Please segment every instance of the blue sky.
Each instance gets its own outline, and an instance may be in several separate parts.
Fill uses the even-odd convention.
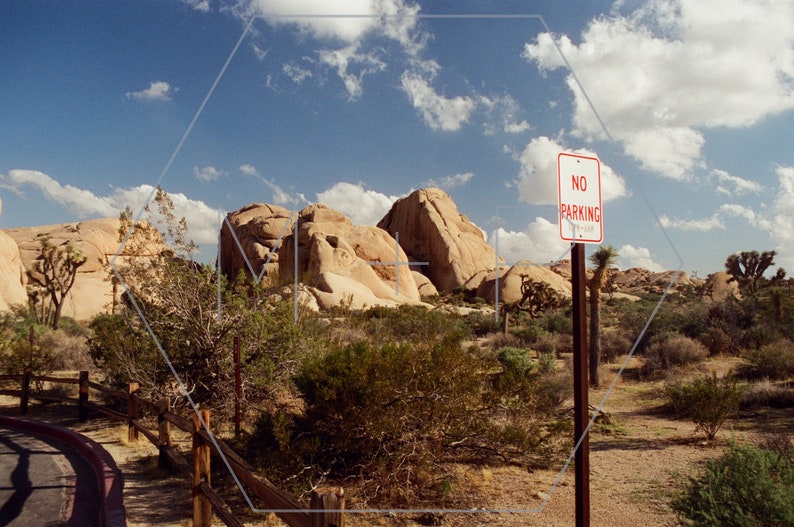
[[[358,223],[377,223],[395,199],[423,186],[441,186],[485,233],[508,263],[525,258],[546,263],[567,249],[557,230],[556,159],[561,150],[601,159],[605,241],[621,253],[620,266],[697,271],[700,276],[722,269],[727,255],[742,250],[778,250],[777,263],[794,273],[794,1],[730,0],[541,2],[523,1],[298,0],[67,2],[5,0],[0,8],[0,228],[60,223],[116,215],[127,204],[138,212],[158,181],[175,199],[205,257],[213,257],[220,215],[254,202],[276,203],[295,210],[318,201],[343,211]]]

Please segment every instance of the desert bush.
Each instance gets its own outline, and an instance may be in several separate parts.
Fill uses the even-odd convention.
[[[753,384],[744,391],[740,400],[740,408],[744,409],[757,408],[789,408],[794,407],[794,389],[790,387],[778,385],[773,383],[768,380],[764,380]]]
[[[678,368],[684,368],[702,362],[708,355],[707,349],[699,342],[688,337],[674,334],[657,335],[645,352],[645,361],[641,368],[641,376],[648,378],[658,377]]]
[[[782,455],[778,452],[756,446],[731,444],[721,457],[707,461],[698,474],[686,478],[678,483],[678,491],[671,503],[672,509],[676,512],[681,524],[694,527],[756,527],[794,525],[794,461],[791,455]]]
[[[538,368],[523,349],[507,347],[497,352],[462,346],[463,333],[453,331],[436,340],[380,344],[368,341],[330,348],[325,354],[306,360],[294,380],[305,406],[301,413],[264,415],[256,433],[249,443],[253,456],[265,460],[267,471],[279,471],[282,478],[291,471],[292,480],[331,473],[336,478],[356,478],[360,484],[357,493],[362,499],[393,504],[405,504],[440,499],[438,482],[449,478],[442,462],[463,459],[469,460],[528,463],[540,450],[548,463],[547,444],[557,439],[545,432],[537,416]],[[544,409],[553,405],[552,396]]]
[[[751,349],[744,352],[743,356],[748,364],[743,370],[743,374],[751,378],[779,380],[780,379],[786,379],[794,375],[794,343],[787,339],[781,339],[772,343],[764,345],[757,349]]]
[[[64,325],[64,319],[61,319],[61,329],[49,331],[40,337],[40,345],[50,350],[49,354],[52,358],[51,368],[54,370],[87,370],[92,369],[94,365],[89,352],[86,336],[77,334],[63,329]]]
[[[696,430],[704,432],[709,440],[713,439],[726,420],[737,412],[742,392],[735,378],[729,375],[719,378],[714,374],[699,377],[690,382],[679,382],[671,384],[666,387],[667,395],[671,400],[679,417],[685,418],[696,424]]]
[[[608,363],[614,362],[620,357],[627,354],[631,349],[634,341],[629,337],[627,333],[618,329],[611,331],[603,331],[601,337],[601,358],[603,362]]]
[[[468,328],[459,318],[446,314],[439,310],[431,310],[422,306],[402,305],[396,308],[379,306],[351,315],[349,322],[352,326],[362,328],[373,342],[383,343],[412,341],[416,340],[431,341],[436,341],[451,332],[457,332],[468,333]]]
[[[532,349],[538,352],[539,355],[543,355],[550,354],[558,357],[564,353],[572,353],[573,349],[573,340],[571,334],[560,334],[544,333],[538,337],[532,345]]]
[[[700,335],[698,339],[708,350],[711,356],[725,355],[731,353],[732,349],[734,348],[731,337],[726,331],[718,327],[709,327]]]

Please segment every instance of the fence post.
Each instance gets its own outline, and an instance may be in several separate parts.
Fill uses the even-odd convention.
[[[20,403],[20,415],[26,415],[28,411],[28,407],[30,391],[30,384],[32,373],[31,367],[25,367],[23,372],[22,381]]]
[[[322,488],[318,488],[312,491],[310,500],[311,518],[311,527],[344,527],[344,515],[343,511],[345,506],[344,491],[343,487],[326,487]]]
[[[211,453],[209,445],[204,443],[199,433],[202,429],[202,421],[194,414],[193,421],[192,448],[193,472],[192,477],[193,513],[193,527],[210,527],[212,520],[212,506],[210,500],[202,492],[200,486],[203,481],[211,485],[210,460]],[[202,420],[209,428],[209,410],[200,410]]]
[[[89,397],[89,384],[88,386],[89,375],[89,371],[79,371],[79,395],[78,399],[79,413],[79,422],[85,422],[88,417],[88,408],[87,404]]]
[[[158,464],[159,468],[165,469],[170,468],[171,464],[166,452],[167,448],[171,446],[170,425],[169,421],[165,418],[165,414],[169,409],[168,400],[164,398],[159,404],[158,419],[158,427],[159,451]]]
[[[138,406],[137,395],[139,391],[139,384],[135,382],[130,382],[128,389],[128,442],[137,442],[138,438],[138,431],[133,422],[138,419]]]
[[[241,410],[240,406],[242,393],[241,386],[241,371],[240,340],[239,336],[235,336],[233,342],[233,358],[235,369],[235,396],[234,417],[235,437],[239,437],[241,428]]]

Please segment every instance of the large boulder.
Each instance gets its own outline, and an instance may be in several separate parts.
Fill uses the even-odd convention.
[[[15,240],[19,248],[22,262],[26,270],[33,272],[34,262],[40,255],[42,238],[47,238],[52,245],[59,246],[68,244],[81,251],[87,260],[78,270],[74,285],[65,299],[62,315],[85,321],[106,310],[112,302],[112,286],[109,277],[109,263],[119,247],[119,220],[108,218],[75,223],[11,229],[6,229],[5,233]]]
[[[74,285],[65,299],[62,315],[81,321],[86,321],[101,313],[108,311],[113,302],[114,287],[110,277],[111,270],[110,263],[120,248],[119,237],[120,221],[115,218],[105,218],[74,223],[7,229],[2,231],[15,242],[18,247],[22,265],[26,271],[33,272],[35,260],[41,255],[41,239],[48,238],[50,245],[63,246],[68,244],[82,252],[87,260],[78,269]],[[153,256],[150,249],[139,254],[133,254],[126,250],[129,243],[116,262],[117,269],[122,270],[127,258],[145,258]],[[159,251],[166,246],[159,244],[151,250]]]
[[[469,279],[482,271],[494,269],[495,252],[487,243],[481,230],[458,211],[457,206],[445,192],[436,188],[419,189],[404,198],[397,200],[378,226],[396,238],[399,234],[400,245],[412,261],[429,263],[419,271],[428,276],[439,291],[448,292],[465,285]]]
[[[565,298],[571,298],[571,284],[561,276],[551,270],[546,266],[526,264],[516,264],[505,271],[506,267],[501,267],[498,283],[499,301],[506,303],[519,302],[522,298],[521,286],[524,278],[545,283],[561,296]],[[497,282],[495,273],[492,271],[479,286],[477,290],[477,296],[484,298],[489,302],[496,302]]]
[[[295,239],[293,234],[288,235],[279,249],[279,275],[283,284],[294,280],[296,266],[299,280],[311,286],[321,308],[326,309],[343,304],[355,309],[379,305],[394,306],[404,303],[420,304],[420,296],[411,269],[406,265],[394,265],[395,259],[399,262],[408,262],[407,257],[390,235],[381,229],[371,226],[356,226],[340,212],[321,204],[305,207],[299,214],[298,223],[297,263],[295,257]]]
[[[275,205],[254,203],[228,214],[222,226],[220,240],[221,269],[228,276],[232,277],[242,270],[258,279],[265,276],[277,279],[279,259],[278,250],[285,237],[291,233],[295,214],[285,208]]]
[[[10,307],[16,304],[24,304],[28,301],[25,287],[27,280],[18,245],[9,235],[4,232],[0,231],[0,311],[8,311]]]

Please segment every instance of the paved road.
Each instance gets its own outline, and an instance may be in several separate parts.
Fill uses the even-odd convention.
[[[50,437],[38,436],[8,428],[0,427],[0,526],[27,527],[85,526],[92,527],[98,524],[100,503],[98,482],[95,471],[91,465],[71,447]]]

